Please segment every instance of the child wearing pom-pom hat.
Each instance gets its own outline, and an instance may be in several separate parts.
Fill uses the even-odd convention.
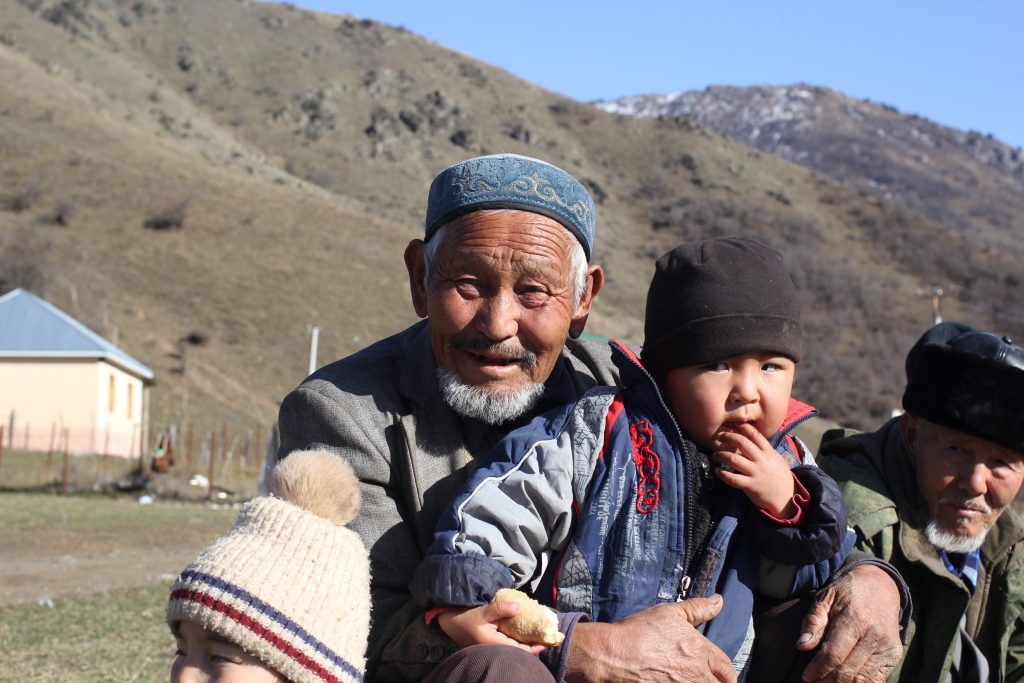
[[[357,480],[347,463],[323,451],[295,452],[275,467],[268,478],[269,495],[247,502],[230,532],[205,549],[177,578],[172,589],[165,616],[178,645],[171,673],[171,683],[351,683],[363,681],[370,609],[368,553],[359,537],[344,526],[356,516],[360,503]]]

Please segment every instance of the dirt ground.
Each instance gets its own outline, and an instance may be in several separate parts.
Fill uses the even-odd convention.
[[[178,545],[143,548],[119,548],[91,550],[63,544],[25,542],[10,544],[0,533],[0,545],[3,549],[3,559],[0,563],[0,607],[18,604],[70,598],[96,592],[144,586],[163,581],[170,583],[176,575],[204,545]]]
[[[13,496],[6,494],[0,497],[0,587],[0,607],[78,597],[91,593],[153,585],[159,582],[170,582],[202,548],[229,529],[237,514],[236,509],[213,509],[199,505],[158,504],[143,506],[132,501],[87,500],[53,496]]]

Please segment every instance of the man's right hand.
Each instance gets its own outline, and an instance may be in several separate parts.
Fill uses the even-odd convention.
[[[710,598],[699,598],[655,605],[613,624],[584,622],[577,625],[571,642],[566,679],[572,683],[735,683],[737,677],[728,657],[694,627],[711,619],[722,609],[722,596],[715,595]]]

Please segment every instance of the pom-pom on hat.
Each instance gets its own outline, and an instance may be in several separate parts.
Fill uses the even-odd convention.
[[[589,192],[579,181],[561,169],[539,159],[513,154],[497,154],[472,158],[451,166],[436,176],[430,187],[427,206],[425,240],[429,239],[442,225],[461,215],[483,209],[517,209],[541,214],[559,222],[572,232],[583,247],[588,261],[591,257],[596,228],[595,205]]]
[[[799,297],[792,280],[785,268],[781,254],[756,240],[739,236],[682,243],[658,259],[648,293],[645,320],[645,338],[641,358],[647,370],[656,373],[675,368],[714,362],[751,352],[777,353],[798,362],[801,355],[801,330]]]
[[[946,322],[929,329],[913,347],[907,357],[907,384],[903,399],[903,407],[908,413],[943,426],[975,436],[1014,450],[1024,451],[1024,349],[1008,337],[974,329],[962,323]]]
[[[355,517],[360,505],[357,479],[346,461],[324,451],[297,451],[277,464],[267,480],[271,496],[257,498],[245,504],[232,529],[201,553],[174,581],[166,611],[166,620],[172,628],[182,620],[194,623],[235,643],[293,683],[352,683],[363,680],[369,625],[370,602],[368,553],[358,535],[343,526]]]

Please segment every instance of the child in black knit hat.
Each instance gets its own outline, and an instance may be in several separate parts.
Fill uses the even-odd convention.
[[[517,609],[488,604],[500,588],[520,588],[559,611],[559,627],[569,641],[581,612],[594,621],[615,622],[655,603],[723,595],[720,612],[700,629],[745,673],[753,641],[754,593],[776,598],[802,597],[825,584],[853,546],[842,498],[835,483],[815,467],[809,451],[790,431],[816,411],[790,397],[796,365],[802,351],[798,295],[777,251],[751,239],[729,238],[683,243],[658,260],[647,299],[644,347],[640,358],[619,342],[611,342],[623,389],[599,388],[511,433],[482,462],[440,521],[432,548],[417,573],[412,592],[458,645],[531,643],[504,620]],[[546,653],[557,681],[564,670],[565,660],[557,654]]]
[[[788,432],[794,424],[814,415],[810,407],[793,403],[790,396],[801,351],[800,309],[797,292],[778,253],[753,239],[727,238],[684,243],[659,258],[648,294],[642,362],[657,381],[663,396],[684,433],[718,465],[717,476],[725,483],[744,492],[757,508],[777,519],[791,519],[799,513],[795,497],[799,480],[790,473],[790,467],[802,464],[809,456],[794,438],[778,452],[783,425]]]

